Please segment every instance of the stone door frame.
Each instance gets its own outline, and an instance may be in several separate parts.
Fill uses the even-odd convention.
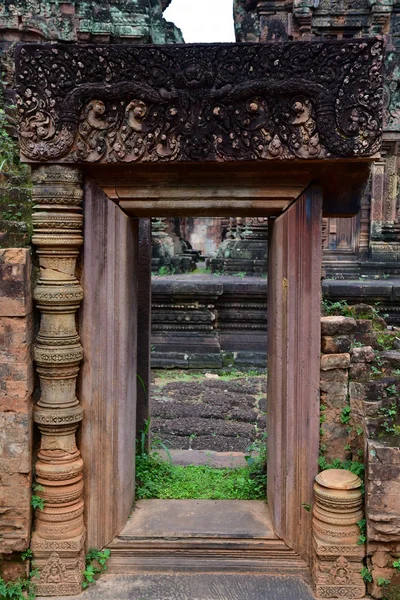
[[[276,534],[309,565],[311,554],[311,516],[301,505],[311,503],[313,481],[317,471],[319,432],[320,279],[322,250],[321,243],[322,192],[318,186],[311,186],[281,215],[274,219],[271,228],[269,256],[269,307],[268,312],[270,349],[268,396],[277,400],[270,402],[268,449],[268,495]],[[93,466],[87,470],[85,484],[85,499],[87,514],[88,546],[101,547],[109,543],[125,526],[133,502],[134,486],[131,456],[137,416],[130,410],[129,391],[120,388],[122,380],[130,381],[131,391],[135,388],[134,363],[125,360],[109,365],[109,357],[125,348],[125,354],[135,336],[140,334],[140,325],[136,331],[133,323],[120,330],[116,321],[121,306],[126,307],[129,294],[141,284],[127,273],[126,264],[138,264],[136,245],[138,237],[130,219],[91,181],[85,185],[85,220],[83,260],[83,286],[85,300],[80,315],[81,337],[85,355],[82,367],[80,393],[84,415],[91,415],[90,420],[84,418],[81,434],[81,450],[85,463]],[[101,298],[103,288],[108,289],[111,298]],[[215,206],[210,201],[210,213],[215,214]],[[110,384],[114,377],[118,373],[114,387]],[[138,347],[134,359],[141,353]],[[110,492],[104,498],[104,488]],[[130,440],[127,431],[133,432]]]
[[[319,423],[318,402],[321,229],[322,208],[325,216],[352,216],[357,213],[370,164],[381,144],[383,95],[383,43],[381,39],[356,39],[325,42],[156,46],[23,44],[16,51],[16,75],[19,110],[19,142],[23,160],[34,163],[34,237],[41,271],[33,294],[42,317],[34,352],[42,392],[33,415],[42,435],[35,470],[46,506],[36,513],[31,547],[41,576],[36,589],[40,595],[66,595],[80,592],[85,545],[104,547],[122,529],[131,508],[134,486],[132,470],[136,412],[136,362],[129,349],[137,346],[135,319],[138,291],[137,223],[129,217],[206,215],[275,217],[270,236],[269,292],[270,368],[268,391],[271,407],[269,421],[269,498],[275,532],[308,565],[311,558],[311,516],[300,505],[311,503],[313,478],[317,470]],[[83,299],[78,332],[75,317]],[[83,263],[78,261],[83,246]]]

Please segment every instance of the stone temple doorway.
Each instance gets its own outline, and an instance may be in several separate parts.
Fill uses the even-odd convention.
[[[312,484],[317,471],[319,429],[321,215],[351,216],[357,212],[371,157],[379,148],[381,128],[381,41],[350,40],[341,42],[202,46],[63,46],[29,45],[19,48],[17,78],[20,101],[20,141],[23,158],[37,164],[34,175],[36,208],[34,242],[37,246],[41,271],[35,294],[42,317],[35,353],[42,393],[34,416],[42,435],[36,470],[47,505],[37,512],[32,547],[41,576],[37,590],[43,595],[66,595],[80,591],[84,547],[114,547],[111,570],[123,573],[150,550],[120,536],[130,514],[134,497],[133,459],[135,444],[138,357],[148,363],[148,342],[142,346],[144,320],[137,319],[138,307],[146,295],[138,233],[140,217],[200,215],[271,216],[269,249],[269,373],[268,500],[273,534],[262,550],[262,569],[276,572],[284,563],[289,571],[306,573],[311,565],[311,515],[301,507],[312,502]],[[83,242],[79,273],[82,289],[76,276],[76,261]],[[74,317],[83,296],[79,315],[79,339]],[[79,405],[74,389],[84,348],[78,384]],[[229,548],[221,547],[221,556],[227,560]]]
[[[149,528],[128,519],[134,498],[132,461],[137,413],[132,405],[133,388],[137,387],[135,365],[131,359],[136,330],[140,336],[140,322],[131,317],[137,309],[128,299],[133,299],[137,272],[144,267],[138,264],[137,245],[137,221],[108,199],[93,181],[88,180],[85,192],[85,239],[90,241],[83,251],[83,284],[85,300],[81,313],[81,340],[87,350],[81,376],[81,395],[85,413],[93,415],[86,430],[82,429],[81,448],[84,459],[99,466],[90,470],[86,486],[88,515],[93,515],[93,523],[88,522],[88,545],[96,548],[109,544],[112,551],[108,569],[113,573],[153,569],[161,564],[170,569],[190,564],[192,569],[234,567],[240,553],[263,571],[307,575],[311,552],[309,515],[301,506],[311,501],[313,476],[317,471],[319,420],[319,322],[321,253],[320,226],[322,203],[321,189],[313,185],[297,198],[298,188],[270,187],[273,208],[269,209],[267,200],[261,210],[271,217],[278,201],[284,209],[271,228],[270,299],[270,344],[281,344],[270,361],[268,393],[281,400],[269,408],[269,506],[264,516],[264,530],[259,532],[261,539],[211,539],[178,541],[171,531],[152,530],[149,523],[160,522],[157,507],[153,504],[153,520],[147,512]],[[186,193],[184,180],[178,185],[182,196],[195,195],[195,185]],[[174,552],[180,553],[180,563],[171,551],[171,544],[165,537],[175,537]],[[282,264],[278,251],[284,247],[284,261],[279,272],[275,264]],[[100,503],[104,514],[101,529],[97,516]],[[218,183],[215,175],[211,181],[210,197]],[[208,555],[199,561],[199,551],[213,556],[214,566]],[[101,290],[113,289],[111,301]],[[127,195],[139,193],[131,183]],[[164,513],[165,523],[171,525],[171,516]],[[181,508],[175,519],[185,520]],[[110,398],[118,399],[111,410]],[[202,194],[209,184],[204,178]],[[125,202],[118,189],[119,204]],[[236,553],[229,564],[228,554]],[[180,202],[176,210],[186,210]],[[301,295],[297,290],[299,283],[303,286]],[[126,323],[125,328],[117,326],[119,322]],[[136,524],[142,533],[132,530]],[[162,211],[169,210],[163,201]],[[141,406],[138,413],[148,412]],[[240,190],[236,181],[232,188]],[[288,462],[292,471],[288,478]],[[156,177],[154,167],[150,177]],[[291,438],[296,431],[296,442]],[[105,498],[104,489],[110,490]]]

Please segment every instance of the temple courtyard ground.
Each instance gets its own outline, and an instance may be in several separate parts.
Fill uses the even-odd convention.
[[[217,373],[176,370],[153,370],[151,390],[151,429],[153,440],[159,440],[172,450],[192,450],[191,463],[197,462],[203,451],[223,453],[245,452],[247,447],[258,439],[262,438],[266,428],[267,375],[265,371],[257,371],[241,372],[234,369],[227,369],[222,375]],[[173,461],[182,464],[186,462]],[[220,466],[235,466],[230,464]]]

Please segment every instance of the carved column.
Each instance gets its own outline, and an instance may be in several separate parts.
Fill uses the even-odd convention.
[[[75,319],[77,310],[83,297],[83,291],[76,277],[76,262],[83,242],[82,231],[82,200],[81,175],[79,169],[55,165],[39,167],[33,174],[33,196],[35,203],[33,218],[34,231],[33,243],[36,247],[40,268],[40,275],[33,295],[41,314],[40,328],[33,353],[40,380],[40,398],[35,408],[34,419],[41,433],[40,446],[35,467],[36,481],[42,488],[39,494],[44,499],[44,509],[36,509],[32,547],[36,566],[40,569],[37,584],[37,595],[71,595],[81,592],[81,578],[84,565],[83,478],[83,462],[76,444],[76,431],[82,419],[82,410],[76,396],[76,381],[83,354]]]
[[[314,565],[314,584],[317,598],[365,598],[365,585],[360,573],[365,555],[365,545],[358,545],[360,530],[357,524],[363,517],[361,481],[358,477],[349,471],[341,469],[325,470],[316,476],[314,488],[315,500],[313,515]]]

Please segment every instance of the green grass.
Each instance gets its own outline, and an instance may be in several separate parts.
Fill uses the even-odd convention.
[[[213,499],[217,500],[228,499],[249,500],[253,499],[260,500],[266,500],[266,476],[263,470],[262,459],[249,459],[250,465],[234,469],[221,469],[208,466],[182,466],[164,462],[158,457],[157,452],[150,455],[145,454],[136,456],[136,478],[137,482],[136,499],[156,498],[161,499]]]

